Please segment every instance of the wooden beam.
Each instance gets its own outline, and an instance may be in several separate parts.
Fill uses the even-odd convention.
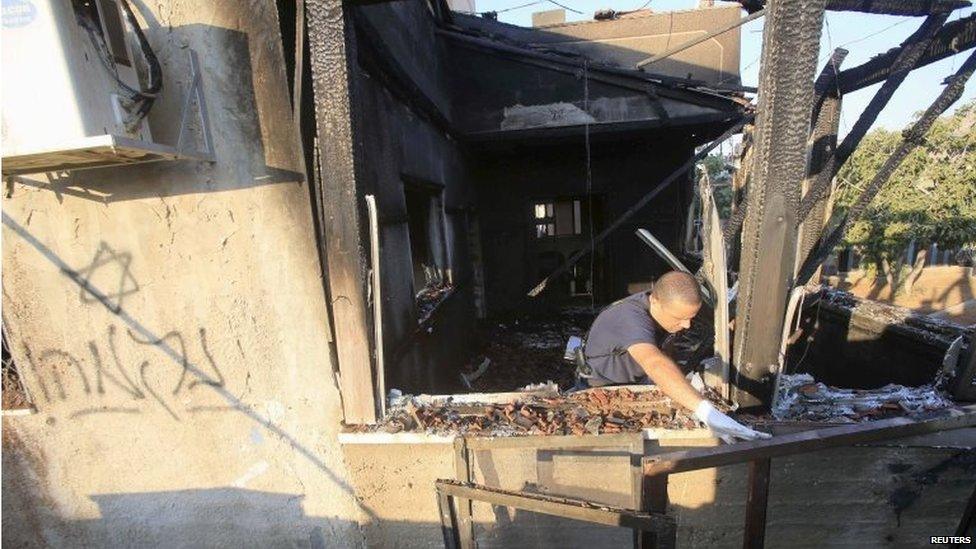
[[[462,549],[474,549],[474,531],[472,503],[470,499],[464,499],[459,502],[457,510],[458,530],[458,538]],[[466,484],[472,482],[469,455],[465,437],[459,437],[454,440],[455,463],[455,475],[458,482]]]
[[[962,7],[967,7],[972,4],[966,0],[827,0],[826,8],[831,11],[847,11],[898,16],[925,16],[937,11],[949,12]]]
[[[831,428],[806,431],[758,441],[747,441],[710,448],[684,451],[649,456],[644,459],[644,475],[672,474],[680,472],[735,464],[758,459],[776,457],[904,437],[976,426],[976,404],[957,410],[943,410],[925,419],[913,419],[902,417]]]
[[[818,85],[818,93],[829,88],[834,88],[842,95],[885,81],[893,68],[894,62],[903,48],[897,47],[877,56],[861,65],[842,71],[837,77]],[[916,65],[916,67],[924,66],[976,47],[976,13],[964,18],[946,23],[937,34]]]
[[[828,91],[818,94],[813,116],[810,160],[802,188],[804,194],[815,184],[820,173],[828,167],[828,162],[837,147],[839,126],[842,103],[842,96]],[[830,215],[828,207],[830,191],[815,201],[807,218],[801,224],[799,230],[797,257],[794,271],[798,271],[801,263],[816,246],[820,234]],[[836,77],[840,67],[849,51],[839,48],[834,51],[818,78],[818,82]],[[814,281],[819,283],[819,274]]]
[[[768,407],[772,394],[773,376],[779,361],[780,337],[783,327],[788,294],[793,281],[797,234],[796,211],[800,198],[800,184],[806,172],[806,154],[813,100],[813,78],[819,48],[825,0],[778,0],[767,5],[763,42],[757,113],[754,137],[755,156],[746,200],[747,212],[742,230],[739,287],[733,355],[733,399],[744,411]]]
[[[318,137],[322,184],[318,190],[324,215],[323,230],[336,340],[344,420],[352,424],[375,423],[377,415],[372,376],[373,367],[366,295],[368,264],[363,211],[361,174],[363,161],[361,148],[357,147],[356,136],[362,132],[356,106],[355,37],[342,0],[306,0],[315,115]]]
[[[504,490],[471,484],[464,484],[440,478],[435,484],[438,494],[449,496],[456,499],[467,499],[544,514],[611,526],[631,528],[660,533],[666,536],[672,535],[675,530],[675,522],[674,518],[655,513],[646,513],[609,506],[599,505],[583,500]]]
[[[903,44],[884,83],[876,92],[833,154],[827,157],[817,176],[811,183],[799,206],[797,217],[799,221],[804,220],[816,203],[826,195],[832,181],[841,168],[851,156],[899,87],[918,63],[925,50],[929,47],[948,16],[948,13],[941,12],[929,16]],[[817,82],[832,81],[830,77],[822,77]],[[827,88],[823,94],[830,94],[833,90]]]
[[[453,509],[454,498],[448,494],[438,490],[437,494],[438,498],[438,505],[441,522],[442,533],[446,549],[458,549],[459,545],[458,537],[458,528],[457,519]]]

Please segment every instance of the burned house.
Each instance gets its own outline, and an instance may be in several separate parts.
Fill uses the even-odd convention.
[[[634,228],[646,228],[671,245],[677,245],[684,233],[693,185],[690,177],[670,187],[609,239],[557,280],[538,299],[528,300],[525,293],[576,253],[694,153],[695,147],[718,137],[743,111],[738,75],[738,38],[735,32],[686,56],[662,65],[663,74],[625,68],[634,57],[646,57],[657,48],[671,18],[694,34],[738,18],[735,6],[660,16],[642,12],[619,20],[525,29],[458,13],[441,17],[416,4],[386,4],[357,8],[349,48],[355,48],[357,61],[347,68],[355,134],[362,136],[352,153],[354,186],[342,194],[328,188],[330,167],[322,166],[326,234],[330,223],[359,223],[360,254],[366,249],[365,195],[376,195],[379,265],[378,309],[385,385],[412,392],[449,390],[459,367],[475,353],[471,343],[476,319],[575,303],[607,303],[627,294],[635,285],[647,282],[668,268],[633,236]],[[330,283],[337,291],[339,271],[330,263]],[[336,323],[344,323],[344,309],[335,305]],[[363,332],[367,333],[366,318],[355,314]],[[334,261],[327,238],[323,240],[330,262]],[[343,364],[344,348],[339,341],[339,362]]]
[[[685,175],[654,191],[703,145],[739,123],[750,104],[741,99],[736,30],[637,70],[633,64],[668,49],[673,32],[701,35],[742,20],[737,6],[664,14],[635,13],[604,21],[519,28],[455,12],[441,1],[172,2],[26,0],[3,3],[3,363],[20,398],[3,401],[3,542],[12,546],[440,546],[452,516],[482,546],[621,546],[637,539],[608,509],[631,509],[628,517],[666,526],[683,546],[740,545],[743,516],[774,545],[910,544],[953,529],[973,490],[972,416],[951,411],[927,423],[894,418],[896,428],[916,433],[893,450],[888,440],[744,464],[738,461],[653,477],[653,456],[675,450],[723,450],[714,437],[665,401],[625,394],[647,422],[631,433],[615,408],[581,436],[460,437],[449,429],[391,433],[380,423],[390,390],[452,394],[431,397],[466,405],[469,424],[488,406],[456,393],[459,368],[477,352],[477,324],[485,319],[608,302],[647,282],[667,267],[632,234],[643,227],[677,251],[686,233],[694,186]],[[587,500],[598,525],[483,502],[438,507],[439,478]],[[520,407],[490,394],[492,413],[541,421],[570,415],[539,400]],[[626,222],[533,300],[526,293],[626,215]],[[768,517],[756,520],[756,479],[773,477]],[[944,350],[941,340],[924,349],[926,360]],[[819,354],[819,372],[830,372],[830,354]],[[775,425],[782,435],[811,425]],[[601,392],[584,405],[607,407]],[[655,192],[654,199],[632,212],[633,203]]]

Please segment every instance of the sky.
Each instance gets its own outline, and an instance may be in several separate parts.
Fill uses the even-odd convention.
[[[818,74],[835,48],[844,47],[850,51],[842,66],[848,68],[864,63],[874,56],[898,45],[918,28],[924,18],[876,15],[846,12],[827,12],[817,68]],[[914,71],[907,77],[878,118],[874,126],[900,130],[912,122],[914,114],[925,109],[943,89],[942,82],[958,68],[970,52],[964,52]],[[594,11],[606,8],[622,11],[632,10],[644,7],[659,12],[696,8],[698,0],[651,0],[646,4],[638,0],[556,0],[561,4],[583,13],[566,12],[567,21],[591,20]],[[743,86],[757,86],[758,79],[764,18],[743,25],[741,32],[740,69]],[[842,138],[849,130],[881,84],[845,95],[839,132]],[[529,27],[533,12],[560,8],[549,0],[539,0],[536,4],[499,13],[497,18],[502,22]],[[475,0],[477,11],[499,11],[533,2],[533,0]],[[968,82],[964,95],[950,110],[976,98],[976,77]],[[950,16],[949,21],[970,15],[976,8],[970,7],[957,10]]]

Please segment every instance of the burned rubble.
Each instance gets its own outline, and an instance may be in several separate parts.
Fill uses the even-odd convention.
[[[503,403],[456,402],[450,397],[444,400],[420,397],[402,397],[379,425],[358,428],[366,431],[394,433],[403,432],[420,432],[439,435],[459,434],[481,436],[574,435],[638,432],[650,428],[677,430],[694,429],[699,425],[689,412],[673,404],[671,400],[653,386],[636,388],[598,388],[561,395],[550,387],[549,393],[532,394]],[[721,410],[729,412],[731,407],[710,389],[707,396]]]

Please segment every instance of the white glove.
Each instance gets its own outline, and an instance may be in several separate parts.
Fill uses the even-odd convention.
[[[717,409],[707,400],[702,400],[694,412],[695,417],[709,428],[712,433],[727,443],[732,444],[736,438],[747,440],[766,439],[771,438],[772,435],[751,429],[737,422]]]

